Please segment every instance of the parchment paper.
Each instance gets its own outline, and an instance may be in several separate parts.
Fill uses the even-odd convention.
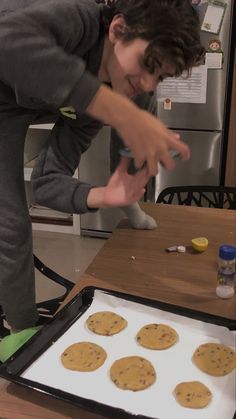
[[[194,351],[201,344],[209,342],[218,342],[235,348],[235,334],[226,328],[202,322],[118,298],[100,291],[95,291],[93,302],[89,308],[57,341],[22,374],[24,378],[89,399],[114,407],[122,408],[134,415],[140,414],[154,418],[165,419],[232,419],[235,411],[235,371],[223,377],[213,377],[199,370],[193,363],[191,359]],[[134,392],[117,388],[109,376],[109,370],[113,362],[118,358],[134,355],[143,356],[152,363],[157,373],[157,380],[151,387],[145,390]],[[90,341],[100,345],[107,351],[107,358],[103,366],[93,372],[78,372],[65,369],[61,363],[60,356],[69,345],[82,341]],[[171,348],[160,351],[151,350],[143,348],[136,342],[135,337],[140,328],[146,324],[155,322],[168,324],[176,330],[179,336],[179,341]],[[201,409],[191,409],[180,406],[173,395],[173,391],[176,385],[183,381],[195,381],[200,381],[210,388],[213,395],[212,401],[208,407]],[[87,317],[93,313],[101,310],[111,310],[124,317],[128,322],[127,328],[115,336],[99,336],[88,330],[85,324]]]

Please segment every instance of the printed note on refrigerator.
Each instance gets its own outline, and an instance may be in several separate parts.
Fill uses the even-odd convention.
[[[165,79],[162,83],[160,83],[157,89],[157,100],[160,102],[165,102],[167,98],[172,102],[183,103],[206,103],[207,79],[207,65],[201,65],[201,66],[193,68],[190,76],[188,77],[184,74],[177,78],[169,78]]]

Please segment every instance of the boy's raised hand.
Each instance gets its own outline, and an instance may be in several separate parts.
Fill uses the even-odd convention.
[[[158,162],[161,162],[164,167],[168,170],[172,170],[175,166],[175,162],[169,153],[174,150],[180,153],[183,160],[187,160],[190,156],[189,148],[185,143],[180,140],[180,136],[170,130],[156,117],[145,111],[138,108],[133,102],[122,95],[113,91],[105,86],[101,86],[95,97],[88,106],[87,111],[90,115],[94,116],[112,126],[116,129],[126,145],[133,153],[135,165],[138,170],[146,161],[149,174],[149,177],[157,175],[158,169]]]
[[[174,169],[175,163],[169,152],[174,150],[180,153],[183,159],[186,160],[190,157],[190,152],[188,146],[180,140],[180,136],[170,130],[157,118],[145,111],[138,109],[138,115],[134,117],[130,116],[129,123],[125,124],[121,127],[119,132],[125,141],[126,145],[132,150],[134,157],[134,162],[137,169],[139,169],[146,162],[150,176],[155,176],[158,171],[158,167],[157,163],[160,162],[168,170]]]

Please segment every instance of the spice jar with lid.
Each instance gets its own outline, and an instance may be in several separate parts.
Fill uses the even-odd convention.
[[[225,245],[220,246],[219,251],[218,265],[217,282],[216,293],[218,297],[225,299],[231,298],[234,294],[235,290],[235,279],[236,251],[236,247],[229,245],[225,244]]]

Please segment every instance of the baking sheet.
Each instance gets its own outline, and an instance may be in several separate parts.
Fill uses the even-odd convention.
[[[46,385],[83,398],[99,402],[112,407],[120,408],[134,415],[142,415],[153,418],[166,419],[174,418],[179,419],[212,419],[233,418],[235,410],[235,373],[233,372],[223,377],[213,377],[202,372],[191,362],[192,354],[199,345],[208,342],[218,342],[235,348],[235,334],[224,327],[192,319],[113,296],[99,290],[95,290],[93,301],[91,305],[75,323],[71,325],[67,331],[27,369],[20,375],[25,379]],[[152,386],[145,390],[134,392],[117,388],[109,377],[109,370],[112,364],[116,359],[131,355],[136,355],[144,357],[152,362],[157,374],[157,380]],[[65,369],[60,362],[60,355],[69,345],[81,341],[90,341],[100,345],[107,351],[107,358],[102,367],[92,372],[78,372]],[[135,339],[136,334],[144,324],[153,323],[166,323],[175,329],[179,336],[179,342],[169,349],[161,351],[148,350],[138,345]],[[182,407],[177,403],[173,395],[174,388],[179,382],[197,380],[202,382],[209,387],[213,395],[213,399],[209,406],[203,409],[190,409]],[[113,336],[102,336],[96,335],[87,329],[85,323],[88,316],[96,311],[109,310],[114,311],[128,320],[128,327],[118,334]]]

